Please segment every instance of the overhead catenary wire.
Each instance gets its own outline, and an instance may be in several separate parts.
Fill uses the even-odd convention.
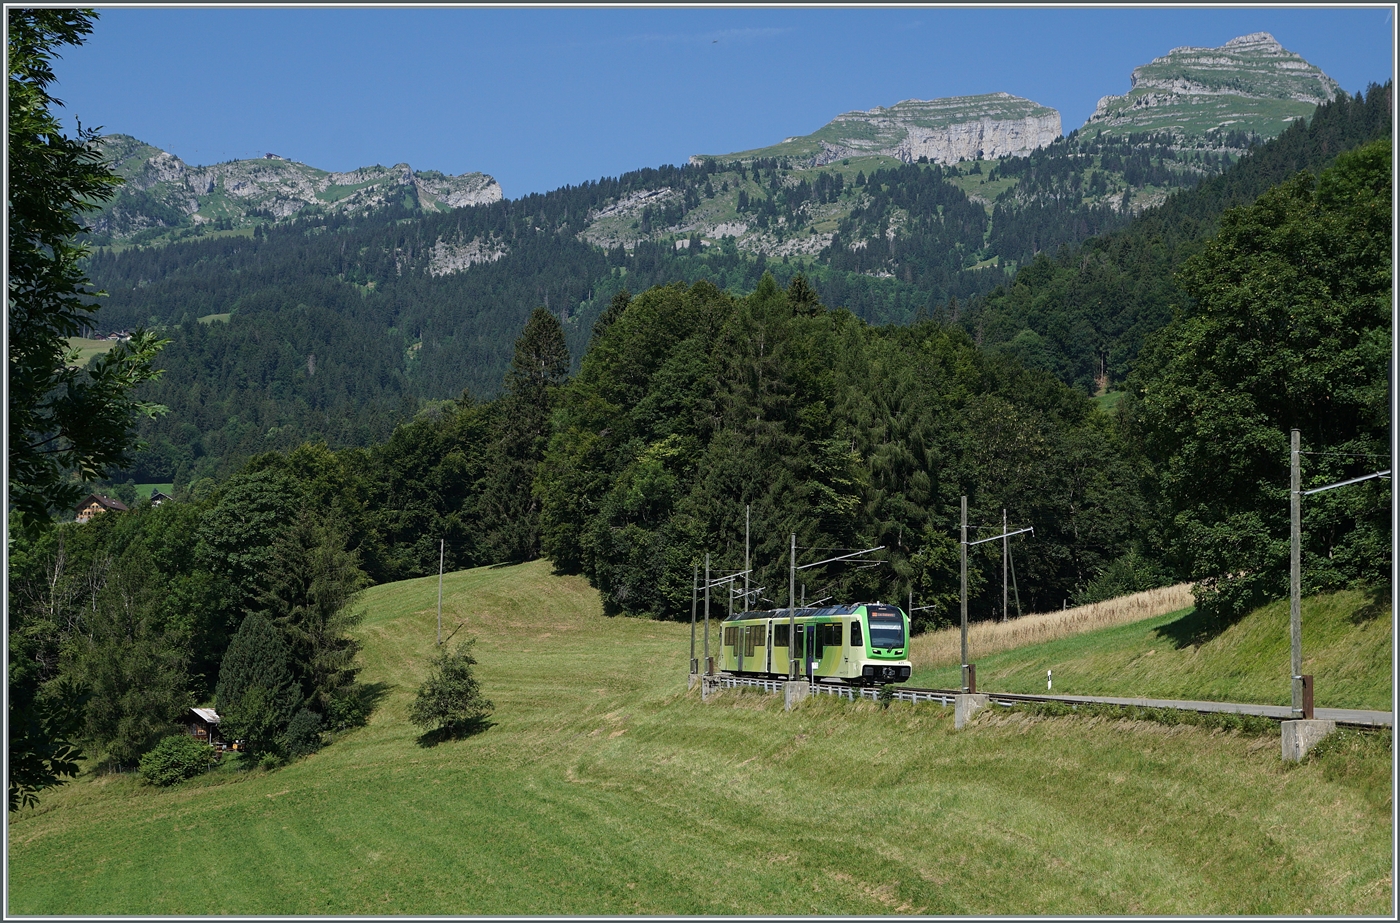
[[[1386,458],[1391,458],[1389,454],[1357,452],[1329,451],[1317,450],[1319,451],[1300,451],[1299,455],[1320,456],[1351,457]]]
[[[1391,473],[1390,469],[1373,473],[1330,484],[1319,487],[1301,491],[1301,495],[1305,496],[1377,478],[1388,478]]]

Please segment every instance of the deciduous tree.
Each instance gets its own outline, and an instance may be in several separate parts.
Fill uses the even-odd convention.
[[[24,529],[36,529],[56,510],[69,510],[83,494],[84,484],[129,463],[139,417],[158,413],[161,407],[134,398],[136,387],[159,376],[153,364],[165,341],[144,330],[83,368],[66,340],[92,328],[96,303],[81,262],[84,257],[82,211],[111,196],[119,180],[93,145],[94,131],[79,129],[75,137],[66,137],[52,108],[62,104],[48,92],[55,78],[52,63],[60,46],[80,44],[92,29],[95,11],[66,9],[17,9],[8,11],[8,266],[7,329],[8,333],[9,499]]]

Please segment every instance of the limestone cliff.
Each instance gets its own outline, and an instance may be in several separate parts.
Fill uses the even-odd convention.
[[[820,166],[851,157],[884,155],[909,163],[924,157],[935,163],[1025,155],[1054,141],[1062,133],[1059,111],[1007,93],[996,93],[929,100],[905,100],[893,106],[844,113],[811,135],[791,138],[770,147],[721,156],[717,159],[787,158],[807,166]],[[691,162],[704,159],[698,155]]]

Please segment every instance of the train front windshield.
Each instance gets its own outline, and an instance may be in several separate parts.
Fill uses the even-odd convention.
[[[904,620],[902,614],[896,609],[872,609],[867,612],[870,632],[870,648],[887,649],[903,648],[905,643]]]

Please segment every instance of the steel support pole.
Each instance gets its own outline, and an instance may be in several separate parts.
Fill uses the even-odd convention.
[[[699,673],[698,665],[694,656],[696,652],[696,630],[698,587],[698,571],[699,567],[697,562],[693,567],[692,598],[690,644],[690,658],[689,665],[692,673]]]
[[[790,539],[790,581],[789,604],[789,646],[791,679],[795,681],[799,678],[795,634],[795,573],[796,569],[795,560],[795,533],[792,533]]]
[[[443,574],[445,555],[445,539],[440,539],[440,564],[438,593],[437,616],[437,645],[441,645],[442,641],[441,636],[442,587],[443,583]]]
[[[1010,568],[1013,591],[1017,605],[1018,611],[1018,619],[1022,617],[1022,611],[1014,566],[1014,559],[1010,556],[1008,547],[1008,560],[1010,564]]]
[[[1001,622],[1006,622],[1008,606],[1007,567],[1009,544],[1009,538],[1007,535],[1007,512],[1004,507],[1003,512],[1003,601]]]
[[[1291,644],[1291,692],[1292,712],[1295,717],[1302,714],[1303,703],[1302,699],[1301,604],[1301,544],[1300,431],[1294,428],[1291,432],[1290,467],[1290,622]]]
[[[750,512],[751,506],[746,504],[745,554],[744,597],[744,608],[746,612],[750,609],[749,604],[750,598],[749,594],[751,565],[750,560]]]
[[[967,499],[964,494],[961,499],[961,564],[960,568],[961,578],[960,604],[961,616],[961,652],[962,674],[962,688],[965,693],[968,689],[967,680],[968,648],[967,635],[968,628],[967,623]]]
[[[710,556],[707,552],[705,559],[705,589],[704,612],[705,619],[704,630],[704,652],[705,662],[701,671],[708,676],[710,667],[709,642],[710,602]]]

